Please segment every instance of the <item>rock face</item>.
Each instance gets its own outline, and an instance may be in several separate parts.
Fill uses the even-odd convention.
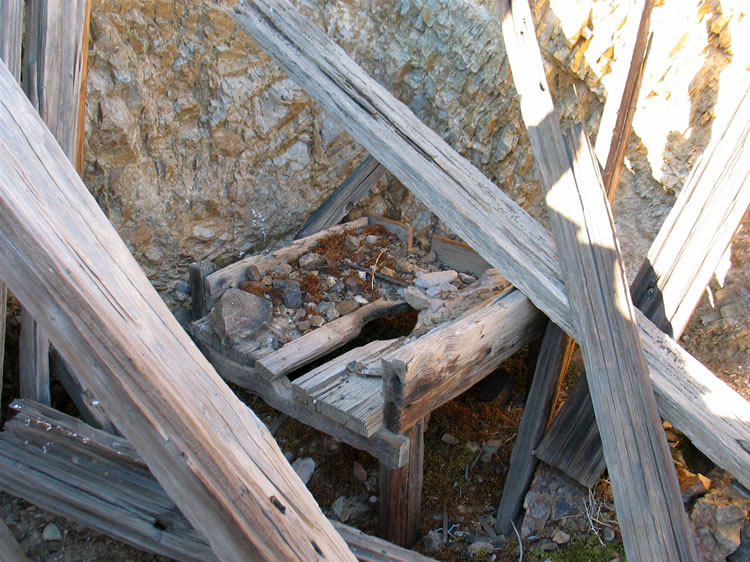
[[[330,119],[234,24],[227,9],[239,0],[196,3],[185,0],[93,0],[90,42],[84,179],[156,287],[172,305],[181,301],[174,286],[185,279],[188,262],[209,258],[221,264],[286,243],[306,218],[365,155],[362,149]],[[298,7],[420,118],[532,214],[544,222],[546,213],[505,55],[494,0],[420,0],[345,2],[338,0],[294,0]],[[614,211],[628,269],[632,277],[698,156],[726,120],[736,85],[750,63],[750,23],[743,0],[707,0],[687,11],[682,0],[663,0],[653,11],[654,34],[625,169]],[[595,134],[614,61],[625,58],[620,43],[628,5],[621,0],[533,0],[531,4],[556,109],[564,124],[581,118]],[[688,346],[710,365],[743,377],[750,343],[750,324],[743,311],[750,293],[748,219],[728,258],[729,270],[713,303],[703,302],[688,333]],[[367,211],[412,223],[417,240],[430,230],[449,235],[444,225],[388,174],[361,205]]]

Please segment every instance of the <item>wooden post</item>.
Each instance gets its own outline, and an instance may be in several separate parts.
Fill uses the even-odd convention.
[[[5,523],[1,518],[0,521],[0,560],[7,562],[28,562],[28,559],[23,550],[15,539]]]
[[[741,222],[750,202],[750,123],[750,92],[747,88],[740,96],[739,103],[725,130],[715,133],[714,139],[694,167],[673,208],[653,243],[643,264],[631,287],[633,304],[643,311],[655,325],[679,339],[697,302]],[[584,379],[580,379],[535,452],[539,459],[558,468],[585,486],[592,486],[605,468],[599,436]]]
[[[119,430],[129,439],[172,499],[196,528],[210,529],[209,544],[219,559],[308,559],[349,560],[354,559],[286,460],[267,429],[229,389],[191,341],[160,298],[4,65],[0,65],[0,261],[5,282],[53,337],[60,350],[99,399]]]
[[[20,82],[21,72],[21,60],[23,25],[23,0],[5,0],[0,5],[0,19],[3,23],[0,27],[0,60],[5,62],[11,74]],[[5,342],[6,317],[7,309],[7,288],[4,282],[0,280],[0,400],[2,396]]]
[[[571,336],[576,337],[567,293],[554,243],[543,227],[414,116],[410,110],[364,73],[348,55],[320,30],[307,20],[286,0],[249,0],[234,9],[235,19],[282,68],[362,145],[450,227],[523,293],[554,322]],[[662,415],[717,464],[730,472],[745,485],[750,486],[750,453],[741,445],[750,441],[750,405],[636,311],[636,315],[654,389]],[[721,397],[722,413],[695,402],[695,396]]]
[[[49,380],[49,352],[48,339],[41,328],[33,319],[27,308],[21,308],[21,332],[19,336],[19,366],[20,396],[47,405],[51,403]]]
[[[205,280],[208,275],[216,271],[216,265],[212,262],[208,260],[203,260],[199,262],[194,262],[189,265],[189,275],[191,284],[192,320],[198,320],[210,312],[206,302],[205,285]]]
[[[698,560],[680,495],[678,481],[654,400],[621,259],[613,221],[593,150],[580,128],[564,140],[549,91],[528,3],[524,0],[498,0],[503,36],[530,141],[548,206],[550,220],[562,260],[572,310],[587,369],[587,378],[611,478],[620,527],[628,560]]]
[[[412,547],[419,536],[421,511],[421,499],[423,480],[424,437],[425,422],[421,419],[406,434],[410,440],[409,461],[405,466],[393,469],[381,462],[379,475],[380,503],[379,517],[380,535],[387,540],[401,546]]]
[[[298,239],[308,236],[332,226],[338,224],[351,209],[353,205],[368,193],[385,172],[385,168],[371,156],[367,156],[363,162],[347,177],[309,218],[297,233],[294,239]]]
[[[541,356],[533,378],[540,381],[532,386],[526,404],[532,406],[524,410],[519,435],[522,429],[528,438],[516,440],[495,524],[496,529],[506,535],[510,534],[512,521],[520,511],[526,491],[536,467],[536,460],[533,453],[550,424],[558,389],[568,369],[575,345],[574,340],[551,323],[545,335],[544,351],[549,357]],[[628,19],[625,46],[626,52],[619,56],[614,78],[614,86],[609,92],[604,108],[597,138],[596,151],[599,161],[605,163],[603,180],[609,203],[613,203],[618,186],[626,148],[630,138],[632,122],[647,57],[647,37],[654,0],[638,0],[632,7]],[[549,405],[539,403],[546,400],[553,400]],[[554,369],[551,373],[544,369]]]

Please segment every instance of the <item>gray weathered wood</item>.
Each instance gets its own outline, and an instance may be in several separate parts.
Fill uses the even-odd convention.
[[[479,277],[484,271],[490,268],[490,265],[466,243],[442,237],[438,235],[432,235],[430,250],[435,252],[437,258],[441,263],[458,271],[471,274]]]
[[[550,220],[561,257],[578,336],[583,352],[589,386],[611,479],[623,540],[628,558],[634,560],[698,560],[679,490],[679,485],[654,400],[621,259],[613,221],[594,154],[582,130],[575,131],[564,141],[550,95],[528,5],[525,0],[513,1],[499,0],[504,39],[516,87],[521,96],[521,110],[546,196]]]
[[[201,350],[223,378],[256,394],[272,407],[308,425],[356,448],[367,452],[393,468],[403,466],[408,462],[408,439],[382,428],[369,438],[363,436],[322,415],[312,406],[295,398],[293,389],[288,379],[283,377],[275,381],[267,382],[259,377],[253,366],[242,364],[227,356],[224,350],[218,350],[213,347],[210,339],[203,330],[196,330],[193,324],[193,334]]]
[[[0,37],[0,60],[4,61],[10,72],[20,81],[21,71],[22,38],[23,32],[23,16],[24,0],[4,0],[0,4]]]
[[[338,224],[351,209],[356,202],[366,195],[382,176],[386,169],[372,157],[368,155],[363,162],[347,177],[309,218],[297,233],[295,239],[302,238]]]
[[[416,541],[420,530],[421,502],[423,479],[424,439],[425,420],[420,420],[407,433],[410,442],[409,463],[405,466],[393,469],[381,462],[379,473],[379,488],[380,500],[379,521],[380,535],[389,541],[401,546],[411,547]]]
[[[23,550],[15,539],[15,538],[8,528],[4,521],[0,518],[0,560],[7,562],[28,562],[28,559]]]
[[[208,260],[201,260],[203,261],[191,263],[188,268],[191,285],[191,316],[193,321],[203,317],[210,312],[206,300],[206,294],[205,281],[206,277],[216,271],[216,265],[212,262]]]
[[[543,437],[549,423],[562,379],[560,373],[563,367],[567,367],[576,343],[552,322],[548,322],[542,341],[532,382],[511,456],[510,464],[496,517],[495,530],[507,536],[511,535],[513,522],[521,510],[525,496],[537,465],[537,461],[533,454],[533,450]]]
[[[748,136],[750,132],[750,96],[746,90],[740,94],[740,102],[725,130],[718,133],[696,164],[649,252],[631,288],[634,305],[640,309],[662,330],[673,332],[676,338],[680,337],[689,319],[688,311],[693,311],[703,291],[696,289],[707,285],[750,203],[750,158]],[[599,435],[585,381],[582,377],[563,406],[535,453],[539,459],[558,468],[585,486],[591,487],[605,469]]]
[[[0,466],[8,467],[10,480],[6,488],[9,493],[23,496],[44,508],[71,518],[139,548],[181,560],[216,560],[203,537],[192,529],[189,523],[161,487],[145,469],[145,464],[125,439],[116,440],[113,436],[53,409],[29,401],[17,400],[12,406],[16,416],[0,436]],[[421,562],[429,559],[335,521],[330,521],[358,559],[364,561],[386,561]],[[26,463],[8,463],[15,458]],[[49,457],[60,461],[46,461]],[[2,454],[10,450],[10,455]]]
[[[267,380],[275,380],[336,349],[358,336],[365,324],[373,320],[409,308],[405,301],[387,301],[383,299],[379,299],[337,319],[288,343],[279,349],[256,361],[256,367],[257,373]]]
[[[650,18],[656,0],[637,0],[631,5],[625,32],[625,51],[617,54],[615,72],[602,114],[595,145],[595,152],[604,169],[603,179],[606,192],[611,203],[618,186],[639,94],[648,53]]]
[[[405,105],[399,102],[359,68],[345,52],[283,0],[252,0],[234,9],[237,21],[282,68],[322,105],[327,112],[407,187],[559,326],[575,338],[569,303],[553,241],[543,228],[433,132],[419,122]],[[750,487],[750,453],[741,445],[750,441],[750,405],[656,328],[640,313],[636,312],[650,374],[662,414],[711,459]],[[703,405],[708,396],[722,398],[721,414]]]
[[[246,280],[247,267],[256,266],[262,273],[271,269],[282,263],[293,261],[309,251],[316,245],[318,241],[331,235],[343,232],[348,232],[367,225],[369,220],[365,217],[353,221],[335,226],[301,239],[294,241],[289,245],[265,255],[258,255],[247,257],[206,276],[204,284],[205,290],[205,308],[210,311],[222,295],[228,288],[237,286],[241,281]]]
[[[575,341],[551,324],[545,334],[542,349],[547,356],[540,356],[534,377],[541,382],[532,386],[523,415],[519,432],[524,431],[526,438],[517,438],[496,519],[496,528],[509,536],[511,529],[511,522],[519,513],[536,464],[533,454],[550,423],[558,388],[568,370]],[[603,179],[608,201],[612,204],[619,185],[619,181],[630,134],[647,55],[647,37],[654,0],[639,0],[631,6],[625,36],[624,53],[619,56],[600,122],[595,150],[600,162],[604,163]],[[544,370],[553,368],[554,372],[548,372]],[[542,402],[551,399],[549,405]]]
[[[441,405],[457,396],[493,371],[502,362],[527,343],[542,334],[544,317],[518,290],[508,290],[489,304],[438,328],[387,355],[383,360],[383,391],[385,399],[384,420],[385,427],[396,433],[404,432]]]
[[[32,400],[49,405],[51,400],[49,381],[49,341],[44,331],[33,318],[26,307],[21,309],[21,330],[19,336],[19,369],[20,397]]]
[[[0,68],[0,259],[4,281],[51,334],[58,348],[95,394],[117,426],[135,446],[161,484],[196,528],[211,528],[210,544],[216,556],[225,560],[251,557],[311,559],[321,552],[329,559],[351,559],[350,553],[283,456],[269,432],[223,382],[187,336],[149,282],[37,114],[2,64]]]

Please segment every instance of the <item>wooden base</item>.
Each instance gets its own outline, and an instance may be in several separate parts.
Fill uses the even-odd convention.
[[[409,459],[408,464],[400,468],[392,469],[381,463],[379,476],[380,496],[380,508],[379,517],[380,535],[387,540],[401,546],[410,547],[416,542],[420,532],[421,502],[423,479],[424,435],[425,421],[421,419],[407,434],[410,440]]]

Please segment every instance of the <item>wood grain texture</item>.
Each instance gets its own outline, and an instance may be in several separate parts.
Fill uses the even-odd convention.
[[[268,382],[259,377],[253,367],[241,364],[226,356],[223,351],[214,348],[201,332],[193,333],[202,352],[225,379],[260,396],[270,406],[308,425],[356,448],[367,452],[392,468],[403,466],[408,462],[408,439],[382,428],[369,438],[367,438],[322,415],[302,399],[296,399],[290,382],[284,377],[272,382]]]
[[[417,119],[410,110],[364,73],[345,52],[283,0],[251,0],[235,10],[235,17],[241,27],[346,130],[464,240],[520,290],[557,325],[575,338],[569,303],[553,241],[544,228]],[[750,405],[661,332],[649,328],[650,324],[642,314],[636,313],[650,374],[662,415],[687,436],[708,456],[750,487],[750,453],[741,445],[750,441]],[[719,412],[704,406],[720,395],[728,406]]]
[[[383,299],[378,299],[346,315],[336,319],[288,343],[279,349],[270,353],[257,361],[255,366],[258,374],[267,380],[275,380],[340,347],[358,336],[366,323],[373,320],[408,308],[407,304],[402,301],[387,301]]]
[[[205,281],[206,277],[216,271],[216,265],[212,262],[208,260],[203,260],[199,262],[193,262],[188,267],[191,289],[191,314],[192,320],[197,320],[207,315],[210,311],[207,305]]]
[[[430,250],[435,252],[437,259],[443,264],[453,269],[479,277],[485,271],[490,268],[490,265],[466,243],[442,237],[438,235],[432,235]]]
[[[19,371],[20,393],[21,397],[49,405],[51,400],[49,381],[49,340],[43,329],[34,319],[26,307],[21,309],[21,330],[19,336]]]
[[[750,203],[750,184],[747,180],[750,170],[747,138],[750,120],[750,97],[747,90],[740,95],[740,102],[725,130],[720,131],[696,164],[649,252],[630,289],[634,305],[640,309],[663,331],[671,331],[679,339],[689,319],[688,311],[693,310],[702,294],[697,288],[707,285]],[[605,468],[598,431],[585,381],[581,378],[536,451],[537,458],[558,468],[585,486],[592,486]],[[695,409],[705,407],[699,396],[695,395]],[[712,404],[719,404],[723,399],[718,397]]]
[[[7,562],[28,562],[29,560],[25,553],[3,520],[0,518],[0,560]]]
[[[422,487],[423,482],[424,444],[425,421],[421,419],[406,434],[410,441],[409,464],[400,468],[391,469],[383,463],[380,464],[379,477],[380,507],[379,512],[379,521],[380,535],[389,541],[401,546],[410,547],[416,542],[420,528]]]
[[[4,0],[0,4],[0,21],[4,23],[0,27],[0,58],[6,65],[9,72],[15,76],[20,82],[21,72],[24,0]]]
[[[10,482],[5,488],[9,493],[26,497],[38,505],[98,530],[136,547],[181,560],[216,561],[203,536],[195,531],[146,468],[134,448],[124,439],[115,440],[112,435],[95,429],[59,411],[27,401],[17,400],[13,405],[15,417],[0,436],[0,452],[12,451],[10,455],[0,454],[0,465],[9,469]],[[338,522],[330,521],[358,559],[366,562],[379,561],[421,562],[429,559]],[[55,458],[61,462],[46,462],[47,458]],[[22,462],[11,464],[12,458]],[[4,556],[1,560],[15,560]]]
[[[503,36],[524,119],[548,206],[548,213],[562,262],[576,329],[583,353],[589,387],[611,480],[624,546],[629,560],[698,560],[691,532],[681,499],[675,470],[656,408],[617,241],[613,220],[593,151],[580,127],[564,139],[548,88],[527,0],[498,0]]]
[[[95,394],[120,430],[130,439],[165,489],[195,527],[211,527],[211,547],[218,558],[315,558],[320,550],[329,558],[351,559],[351,553],[320,512],[316,503],[282,455],[269,432],[223,382],[180,327],[107,220],[54,139],[6,69],[0,67],[0,259],[6,265],[2,273],[7,284],[51,334],[59,349]]]
[[[364,160],[341,185],[337,187],[334,191],[308,219],[295,236],[295,240],[302,238],[338,224],[359,200],[366,195],[382,176],[386,169],[372,157],[368,155]]]
[[[511,536],[512,525],[521,510],[525,496],[537,465],[537,458],[532,454],[548,427],[563,378],[559,375],[568,366],[576,343],[554,324],[548,321],[542,341],[532,382],[527,398],[518,432],[512,452],[508,471],[496,517],[495,530],[506,536]]]
[[[459,395],[483,378],[524,345],[542,333],[544,317],[518,290],[510,290],[500,295],[489,304],[440,327],[383,357],[383,391],[385,398],[384,421],[385,427],[396,433],[404,432],[441,405]]]

